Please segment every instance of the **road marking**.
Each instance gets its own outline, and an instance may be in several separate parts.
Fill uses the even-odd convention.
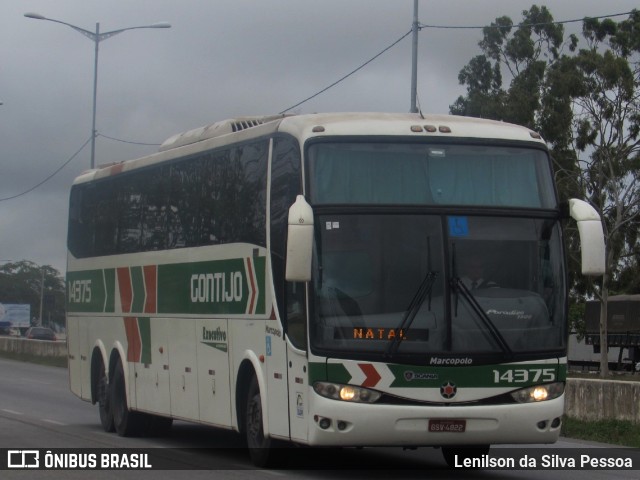
[[[23,413],[17,411],[6,409],[2,409],[3,412],[9,413],[15,415],[23,415]]]
[[[62,426],[66,426],[67,424],[54,420],[48,419],[43,419],[44,422],[50,423],[56,425]]]

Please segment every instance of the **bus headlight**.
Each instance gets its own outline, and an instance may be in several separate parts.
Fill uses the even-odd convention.
[[[315,392],[323,397],[350,402],[365,403],[374,403],[381,397],[381,393],[376,391],[361,387],[327,382],[316,382],[313,386]]]
[[[518,390],[511,393],[512,398],[519,403],[525,403],[538,402],[555,399],[563,394],[564,390],[564,382],[558,382],[547,384],[534,386]]]

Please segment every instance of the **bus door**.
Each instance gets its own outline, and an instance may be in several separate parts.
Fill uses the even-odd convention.
[[[309,414],[308,406],[310,391],[308,383],[307,332],[307,320],[305,296],[306,284],[298,282],[287,282],[286,291],[287,325],[287,369],[289,392],[289,419],[291,440],[306,441],[308,432]]]

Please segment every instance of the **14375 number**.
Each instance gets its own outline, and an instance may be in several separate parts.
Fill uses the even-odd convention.
[[[505,371],[493,370],[494,379],[494,383],[506,383],[551,382],[555,380],[556,378],[555,368],[537,368],[535,369],[510,369]]]

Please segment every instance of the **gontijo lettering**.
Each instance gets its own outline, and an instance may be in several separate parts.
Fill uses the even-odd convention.
[[[241,271],[224,273],[223,272],[194,274],[191,276],[190,283],[191,302],[196,303],[210,303],[241,302],[243,294],[243,276]]]

